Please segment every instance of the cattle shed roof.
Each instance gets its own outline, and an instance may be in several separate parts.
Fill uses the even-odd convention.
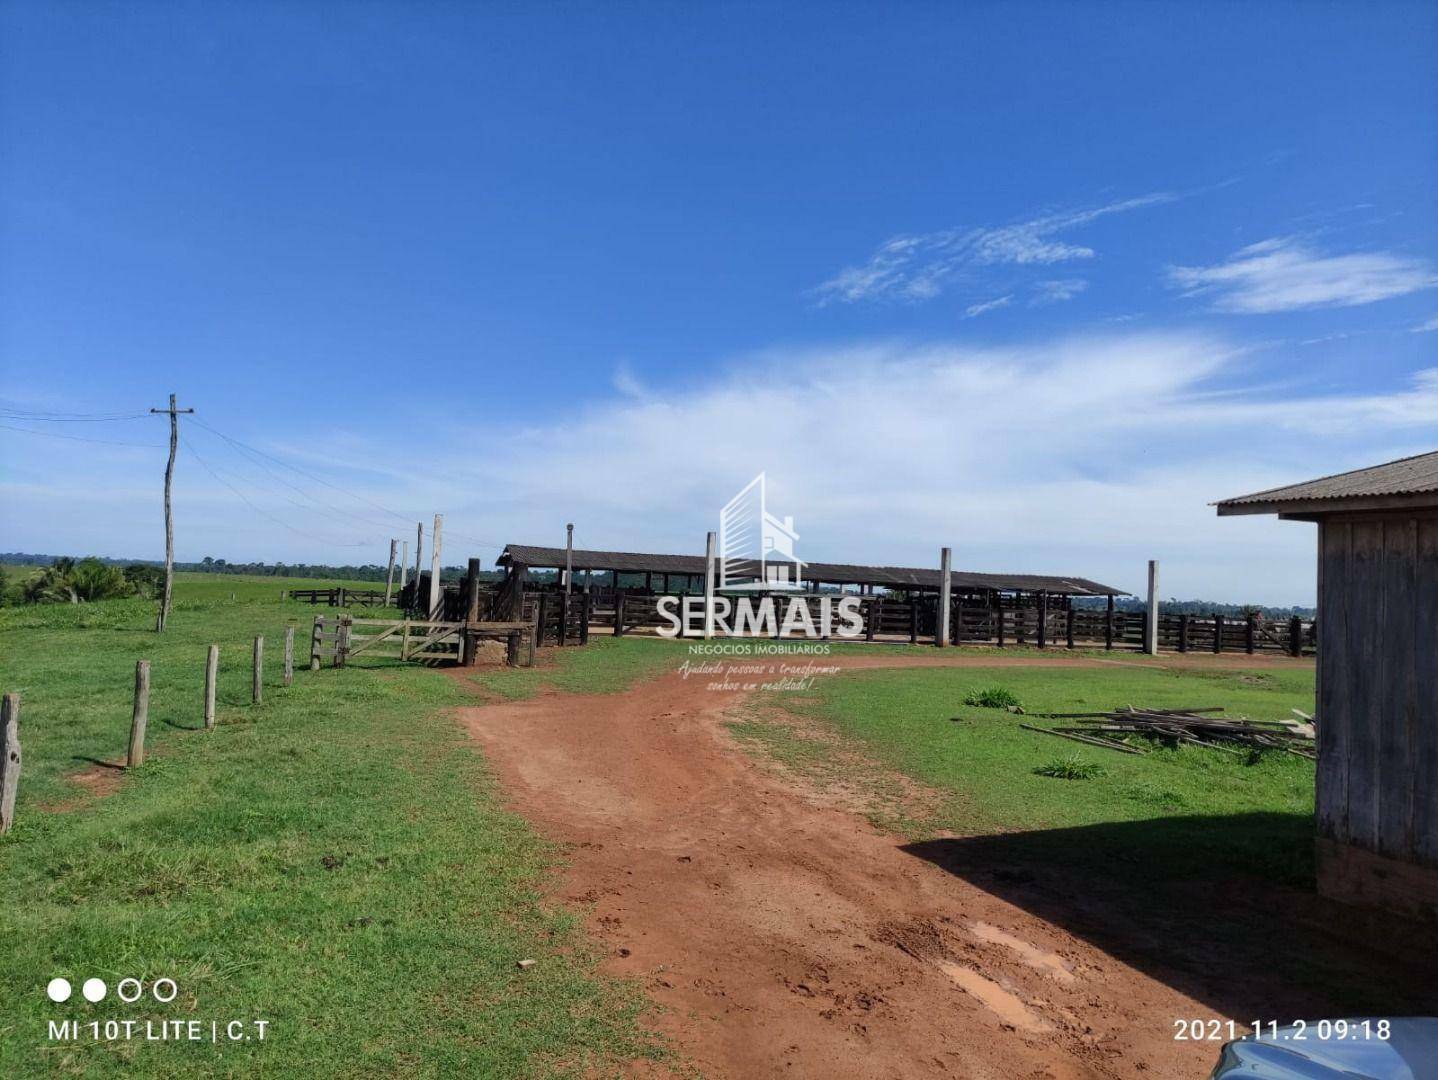
[[[996,574],[954,570],[952,574],[953,587],[957,589],[1039,592],[1067,595],[1128,595],[1125,591],[1079,577],[1019,574]],[[891,588],[939,589],[941,572],[936,568],[910,568],[818,563],[806,563],[803,574],[810,580],[831,584],[871,584]],[[704,556],[581,550],[577,549],[572,552],[572,567],[577,570],[663,573],[701,575],[705,572]],[[564,567],[566,552],[564,548],[508,544],[497,561],[501,565],[521,565],[533,567]]]
[[[1377,465],[1224,500],[1215,504],[1218,515],[1273,513],[1304,517],[1312,517],[1335,512],[1370,509],[1375,510],[1438,509],[1438,450]]]

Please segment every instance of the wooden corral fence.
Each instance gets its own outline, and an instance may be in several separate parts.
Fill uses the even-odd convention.
[[[997,606],[955,602],[950,627],[956,644],[1027,645],[1039,647],[1143,649],[1146,643],[1144,613],[1052,606],[1041,596],[1034,605]],[[1316,647],[1315,620],[1270,620],[1255,616],[1164,614],[1159,617],[1159,648],[1166,651],[1199,652],[1281,653],[1292,656],[1311,655]],[[860,596],[864,640],[931,642],[937,633],[937,597],[906,598]],[[668,624],[657,610],[659,596],[622,591],[591,595],[588,623],[612,628],[616,634]],[[799,596],[808,606],[814,625],[819,625],[821,596]],[[573,595],[571,607],[582,603],[581,594]]]
[[[287,595],[291,601],[334,607],[385,607],[385,590],[361,590],[342,588],[330,589],[289,589]]]
[[[650,630],[669,624],[658,612],[659,595],[649,590],[597,587],[567,591],[554,585],[525,583],[514,588],[470,580],[443,585],[435,612],[426,612],[413,605],[428,603],[428,574],[408,583],[399,603],[415,618],[427,616],[436,622],[514,621],[537,624],[536,645],[586,645],[591,627],[606,627],[618,636],[633,630]],[[1144,612],[1075,606],[1064,596],[1040,593],[989,597],[955,597],[949,623],[954,644],[1143,650],[1147,646]],[[1216,614],[1161,614],[1158,621],[1158,646],[1161,651],[1263,653],[1312,656],[1316,648],[1316,621],[1294,617],[1281,620]],[[861,638],[870,641],[931,643],[938,633],[938,596],[924,593],[864,595],[829,593],[793,595],[808,605],[811,621],[818,627],[822,600],[837,601],[845,595],[859,600],[863,623]]]

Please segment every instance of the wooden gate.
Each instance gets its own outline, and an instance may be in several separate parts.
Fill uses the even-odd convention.
[[[327,658],[337,667],[342,667],[352,658],[364,654],[404,661],[459,661],[462,656],[464,623],[408,619],[368,619],[342,615],[329,621],[323,616],[315,618],[311,647],[311,669],[318,669]]]

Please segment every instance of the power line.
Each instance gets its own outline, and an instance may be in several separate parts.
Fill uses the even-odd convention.
[[[397,520],[408,525],[414,521],[414,517],[394,511],[366,496],[353,492],[224,433],[196,418],[194,422],[230,444],[291,470],[315,482],[356,500],[367,504]],[[450,536],[493,547],[503,547],[495,541],[451,531]],[[353,513],[348,515],[371,524],[378,524]],[[349,513],[334,506],[339,513]]]
[[[124,421],[147,418],[149,413],[143,412],[120,414],[82,414],[40,413],[0,408],[0,418],[41,422],[91,422]]]
[[[14,431],[43,437],[98,444],[147,448],[163,448],[165,444],[142,443],[116,440],[97,439],[79,436],[75,436],[54,432],[37,431],[7,424],[0,424],[0,429]]]
[[[388,523],[379,522],[372,518],[351,512],[320,499],[282,476],[256,456],[256,452],[235,440],[229,439],[206,425],[207,430],[225,440],[231,450],[248,463],[257,465],[277,481],[314,503],[332,516],[336,513],[374,527],[389,528]],[[298,502],[287,496],[283,496],[289,501],[304,509],[314,509]]]
[[[181,440],[194,456],[197,462],[218,482],[227,488],[245,503],[254,512],[298,535],[327,544],[349,547],[368,547],[371,541],[343,542],[301,530],[264,510],[248,498],[245,494],[219,474],[198,452],[192,443],[182,435]]]

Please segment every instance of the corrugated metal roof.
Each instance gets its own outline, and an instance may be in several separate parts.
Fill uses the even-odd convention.
[[[953,586],[958,589],[1047,592],[1068,595],[1127,595],[1125,590],[1110,587],[1085,578],[1019,574],[994,574],[954,570],[952,574]],[[833,584],[874,584],[891,588],[915,587],[937,589],[940,583],[940,571],[936,568],[877,567],[848,564],[806,563],[803,572],[807,580]],[[572,554],[572,567],[577,570],[704,575],[704,556],[576,550]],[[562,567],[565,563],[565,549],[531,545],[509,544],[497,561],[503,566],[512,562],[533,567]]]
[[[1438,496],[1438,450],[1378,465],[1227,499],[1215,504],[1218,508],[1255,507],[1283,504],[1335,501],[1335,510],[1343,500],[1368,500],[1387,497],[1416,497],[1425,505],[1432,505],[1435,500],[1423,496]]]

